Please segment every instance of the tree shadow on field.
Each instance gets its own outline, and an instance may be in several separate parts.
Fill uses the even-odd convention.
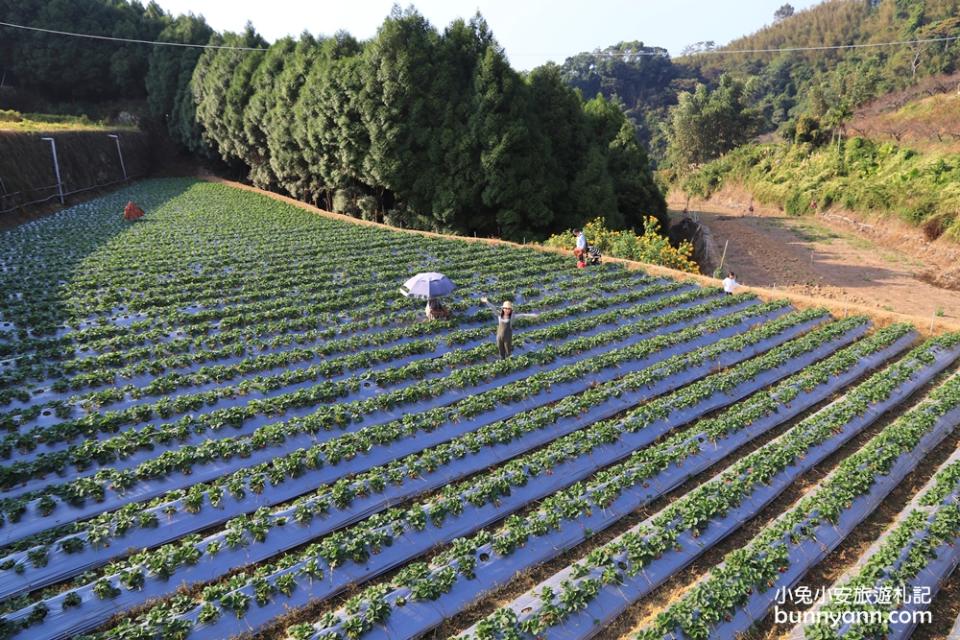
[[[116,241],[127,235],[138,235],[163,222],[151,218],[151,214],[181,195],[198,181],[188,178],[146,180],[131,184],[103,196],[71,206],[55,214],[25,223],[0,232],[0,376],[20,367],[19,359],[37,349],[34,339],[68,336],[70,332],[118,322],[117,312],[96,313],[92,307],[88,314],[77,300],[96,300],[105,307],[110,307],[110,294],[101,288],[122,285],[125,271],[135,275],[139,268],[137,256],[122,254],[111,247],[121,247]],[[147,213],[144,218],[132,222],[123,220],[124,207],[130,200],[135,202]],[[52,357],[71,357],[75,349],[64,344]]]

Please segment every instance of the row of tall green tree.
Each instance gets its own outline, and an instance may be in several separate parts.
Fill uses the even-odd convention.
[[[150,122],[192,153],[226,161],[255,184],[346,213],[410,227],[534,240],[601,214],[612,228],[641,228],[648,214],[665,220],[665,206],[633,123],[624,116],[620,103],[602,97],[586,100],[566,83],[558,67],[549,65],[524,75],[513,70],[482,17],[457,21],[440,33],[414,10],[394,10],[370,42],[361,42],[344,33],[324,39],[306,34],[269,44],[249,26],[242,34],[215,33],[200,16],[167,14],[157,4],[125,0],[0,0],[0,13],[5,21],[48,29],[145,40],[249,47],[263,51],[183,48],[99,41],[3,28],[0,43],[0,69],[6,84],[35,93],[51,103],[146,101]]]
[[[189,83],[172,102],[194,100],[203,141],[224,160],[248,171],[257,186],[289,192],[294,197],[350,214],[402,226],[517,239],[540,239],[601,214],[612,228],[642,228],[645,215],[665,216],[665,203],[652,178],[645,151],[618,103],[600,96],[586,101],[565,83],[559,68],[550,64],[523,75],[513,69],[482,17],[455,21],[440,32],[413,9],[392,11],[371,41],[361,42],[342,32],[331,38],[285,38],[268,46],[250,27],[244,33],[215,36],[214,42],[232,46],[265,47],[264,53],[215,48],[202,53]],[[173,117],[174,130],[190,120]]]

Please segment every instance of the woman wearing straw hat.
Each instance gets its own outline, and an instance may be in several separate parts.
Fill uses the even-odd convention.
[[[540,314],[534,313],[513,313],[513,305],[511,301],[504,301],[500,308],[498,308],[491,304],[486,297],[482,297],[481,301],[489,307],[498,319],[498,325],[496,339],[498,349],[501,359],[507,359],[512,354],[512,321],[514,317],[536,317]]]

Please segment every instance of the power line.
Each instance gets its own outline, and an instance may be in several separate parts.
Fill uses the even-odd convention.
[[[49,34],[91,39],[118,42],[166,46],[208,49],[221,49],[247,51],[267,51],[263,48],[222,45],[182,43],[165,41],[153,41],[140,39],[116,37],[100,35],[71,32],[28,26],[4,22],[0,22],[0,26]]]
[[[960,40],[960,35],[954,36],[873,43],[860,43],[837,45],[825,45],[798,47],[744,49],[718,49],[697,51],[686,55],[727,55],[837,50],[937,43]],[[220,49],[246,51],[265,51],[265,48],[222,45],[181,43],[165,41],[155,41],[72,32],[42,28],[4,22],[0,22],[0,26],[49,34],[118,42],[206,49]],[[595,52],[590,55],[606,57],[620,57],[659,56],[668,55],[664,50],[656,51],[643,50],[639,51],[615,52]]]
[[[767,48],[753,49],[720,49],[696,51],[686,55],[722,55],[768,53],[778,53],[851,49],[936,43],[960,40],[960,36],[949,36],[944,37],[873,43],[859,43],[839,45],[826,45],[799,47]],[[597,52],[593,54],[597,56],[616,57],[654,56],[666,55],[662,52],[650,51],[632,51],[630,52]]]
[[[875,43],[862,43],[842,45],[827,45],[803,47],[794,47],[759,49],[727,50],[708,50],[694,53],[691,55],[708,54],[766,53],[833,50],[844,49],[870,48],[891,46],[925,44],[960,40],[960,36],[943,37]]]

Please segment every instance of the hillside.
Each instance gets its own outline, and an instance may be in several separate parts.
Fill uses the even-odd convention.
[[[705,199],[722,189],[734,186],[742,187],[760,204],[774,206],[793,216],[838,208],[871,216],[889,216],[921,229],[928,240],[960,241],[960,82],[960,74],[930,76],[905,89],[891,92],[858,107],[843,125],[846,135],[826,137],[827,132],[813,128],[797,128],[792,139],[746,144],[679,177],[677,185],[686,195]]]
[[[918,150],[934,152],[939,151],[960,152],[960,72],[950,75],[929,77],[906,89],[888,94],[856,109],[846,126],[850,132],[859,136],[894,142]]]
[[[702,55],[679,59],[677,63],[691,65],[706,78],[712,80],[725,73],[740,77],[753,84],[757,104],[772,127],[797,116],[800,111],[815,109],[818,100],[855,106],[908,86],[925,77],[956,71],[960,60],[960,40],[944,43],[935,42],[889,47],[883,46],[855,49],[728,55],[720,56]],[[960,4],[955,0],[830,0],[775,23],[752,34],[726,44],[723,48],[734,50],[777,49],[795,47],[816,47],[853,44],[870,45],[905,40],[942,38],[960,35]]]
[[[841,143],[839,153],[835,144],[813,149],[810,145],[794,145],[787,143],[753,144],[744,146],[702,167],[683,179],[680,187],[688,194],[706,198],[724,184],[741,184],[761,203],[778,206],[791,215],[803,215],[835,206],[854,211],[894,216],[914,226],[922,226],[931,241],[941,237],[960,242],[960,154],[941,151],[919,152],[890,143],[855,137]]]
[[[625,43],[568,58],[562,67],[567,81],[592,96],[597,90],[609,98],[617,96],[639,128],[644,140],[650,144],[652,157],[661,164],[666,159],[668,107],[676,104],[679,93],[692,90],[700,82],[713,89],[725,74],[747,85],[747,105],[761,114],[761,132],[772,132],[792,122],[805,112],[820,115],[831,107],[844,112],[922,81],[928,77],[954,73],[960,63],[960,41],[943,42],[891,47],[870,47],[861,49],[724,55],[690,54],[676,58],[641,56],[623,57],[624,52],[657,49],[638,43]],[[756,32],[725,44],[701,43],[691,49],[749,50],[879,43],[960,35],[960,4],[955,0],[831,0],[777,21]]]

